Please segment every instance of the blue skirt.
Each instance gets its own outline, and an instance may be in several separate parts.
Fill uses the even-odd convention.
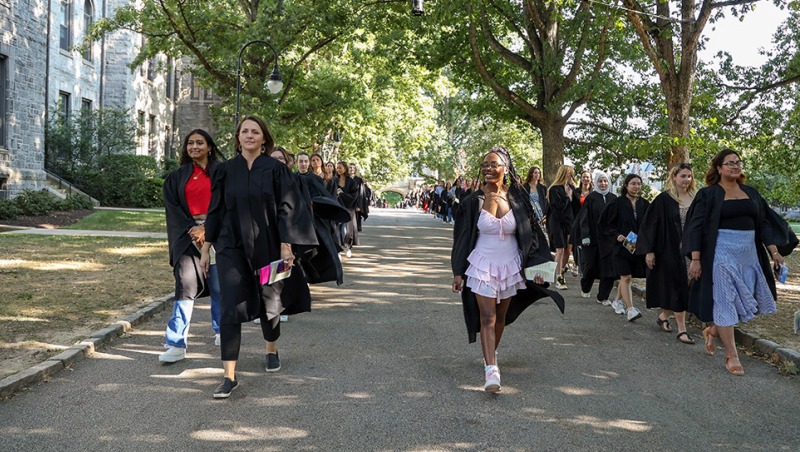
[[[747,231],[719,229],[714,257],[713,280],[713,316],[715,324],[722,327],[733,326],[741,322],[746,322],[758,315],[768,314],[776,312],[776,303],[759,263],[755,241],[755,231],[751,230]]]

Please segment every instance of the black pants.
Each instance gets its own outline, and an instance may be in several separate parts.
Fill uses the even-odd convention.
[[[607,300],[613,288],[616,277],[601,277],[599,280],[599,286],[596,299],[599,301]],[[584,274],[580,281],[582,292],[586,293],[590,292],[595,279],[596,278],[587,278],[585,274]]]
[[[221,353],[221,359],[224,361],[231,361],[238,360],[241,343],[241,338],[242,324],[230,324],[226,325],[220,325]],[[267,341],[272,342],[276,341],[280,336],[280,326],[279,317],[274,318],[272,322],[267,320],[263,309],[260,318],[263,338]]]

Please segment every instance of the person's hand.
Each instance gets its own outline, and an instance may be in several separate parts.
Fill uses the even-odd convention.
[[[355,210],[356,212],[360,212],[362,210],[358,207],[356,207]]]
[[[539,285],[543,285],[545,282],[541,273],[536,273],[534,276],[533,283]]]
[[[700,260],[698,258],[697,260],[693,259],[692,260],[690,264],[688,274],[690,278],[695,279],[699,279],[702,273],[701,268]]]
[[[620,234],[620,235],[617,236],[617,241],[621,243],[625,241],[626,237]]]
[[[784,257],[776,251],[772,253],[772,256],[774,264],[774,268],[778,268],[782,265],[784,265],[785,261]]]
[[[193,240],[197,241],[200,236],[204,237],[205,229],[204,225],[197,225],[189,229],[188,233]]]
[[[285,243],[281,243],[281,258],[288,267],[293,266],[295,257],[292,251],[290,244]]]
[[[571,198],[573,193],[573,189],[572,188],[569,184],[565,184],[565,191],[567,195],[568,198]]]
[[[200,267],[205,277],[208,278],[210,265],[210,252],[209,254],[210,245],[204,245],[201,250]]]
[[[452,291],[455,293],[461,292],[461,291],[463,287],[463,281],[462,276],[458,275],[454,277],[452,285]]]
[[[648,268],[652,270],[655,264],[655,254],[651,252],[646,254],[645,259]]]
[[[582,240],[582,246],[589,246],[591,243],[591,239],[589,238],[585,238],[583,239]]]

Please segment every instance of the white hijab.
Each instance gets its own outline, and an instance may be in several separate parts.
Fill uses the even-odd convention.
[[[608,194],[611,188],[610,180],[607,174],[602,171],[597,171],[594,176],[594,190],[604,196]],[[598,183],[601,178],[606,178],[609,182],[607,187],[605,190],[601,190]]]

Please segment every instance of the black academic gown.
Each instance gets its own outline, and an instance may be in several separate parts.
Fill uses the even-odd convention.
[[[619,235],[626,236],[631,232],[638,234],[643,217],[649,205],[648,201],[640,197],[636,200],[636,216],[628,196],[623,195],[608,204],[601,215],[599,222],[600,230],[607,240],[614,240],[614,246],[611,252],[611,265],[621,260],[627,260],[630,264],[632,271],[631,275],[635,278],[646,277],[646,267],[643,256],[632,254],[616,239]],[[623,276],[615,264],[615,276]]]
[[[713,273],[716,243],[719,227],[721,209],[725,193],[724,189],[717,184],[702,189],[697,193],[687,215],[687,221],[683,236],[683,253],[690,257],[693,251],[700,251],[701,277],[691,282],[689,289],[689,311],[693,313],[703,322],[713,322]],[[798,245],[798,239],[785,220],[774,212],[755,188],[747,185],[739,186],[757,205],[758,211],[755,234],[755,243],[759,262],[773,296],[777,298],[774,275],[771,268],[770,257],[764,245],[776,245],[780,254],[786,257]]]
[[[332,281],[336,281],[339,286],[343,283],[343,269],[338,254],[341,248],[337,247],[335,219],[346,215],[349,219],[349,213],[339,205],[336,199],[326,188],[322,179],[310,173],[298,174],[298,179],[303,183],[309,195],[309,202],[314,213],[314,226],[319,245],[311,251],[301,260],[301,264],[305,271],[308,283],[315,284]]]
[[[356,213],[357,227],[358,231],[361,231],[361,221],[367,219],[369,214],[369,207],[371,192],[366,185],[363,179],[359,176],[353,176],[352,179],[356,183],[358,195],[355,207],[361,209]]]
[[[684,255],[681,250],[681,243],[683,230],[680,218],[680,205],[669,193],[663,192],[654,199],[648,208],[641,223],[636,250],[636,254],[645,255],[651,252],[655,254],[655,264],[653,268],[646,271],[646,281],[647,293],[646,302],[648,308],[660,308],[678,312],[685,312],[688,307],[688,277]]]
[[[338,194],[339,203],[350,213],[350,221],[345,224],[344,236],[342,238],[342,244],[347,248],[359,245],[359,242],[355,209],[358,199],[358,189],[355,182],[351,177],[346,177],[344,187],[340,187],[337,180],[333,179],[337,188],[342,189]]]
[[[561,185],[551,186],[548,191],[549,196],[548,201],[548,217],[547,224],[551,235],[553,238],[558,231],[564,231],[559,233],[564,235],[565,241],[563,248],[569,243],[569,237],[574,219],[574,215],[571,198],[567,196],[565,188]],[[554,238],[551,242],[551,247],[561,247],[559,243],[553,243],[558,240]]]
[[[589,245],[582,245],[583,259],[583,273],[601,278],[612,278],[616,276],[610,263],[611,254],[615,247],[616,241],[601,233],[599,224],[602,213],[607,206],[618,197],[612,193],[604,195],[595,191],[587,196],[578,215],[578,243],[583,243],[584,239],[589,239]]]
[[[196,257],[199,266],[200,254],[188,232],[196,223],[189,210],[185,194],[185,188],[194,170],[194,164],[190,163],[181,166],[169,174],[165,180],[163,187],[169,252],[169,264],[174,267],[178,264],[180,257],[187,253]],[[205,295],[208,291],[205,282],[205,278],[200,274],[195,274],[194,269],[175,269],[176,283],[176,299],[180,300],[189,298],[194,299]],[[207,169],[212,179],[215,171],[219,164],[216,160],[210,160]],[[180,281],[180,278],[190,277],[195,281]],[[195,288],[189,293],[183,293],[184,289]]]
[[[479,233],[477,223],[485,198],[484,192],[479,189],[465,197],[461,203],[454,226],[454,238],[451,256],[451,265],[454,276],[460,275],[466,281],[465,273],[469,265],[467,258],[475,247]],[[515,197],[509,191],[509,201],[517,226],[515,234],[519,245],[523,263],[521,273],[524,280],[524,268],[553,260],[547,247],[544,233],[538,225],[533,230],[528,212],[524,203],[529,203],[528,199],[521,199],[523,191],[520,191],[520,196]],[[555,301],[562,313],[564,312],[564,299],[559,293],[535,284],[531,281],[526,280],[526,289],[519,290],[512,298],[506,316],[506,325],[512,324],[524,310],[538,299],[549,297]],[[461,296],[469,343],[475,342],[480,329],[480,313],[475,296],[465,284]]]
[[[264,286],[259,285],[257,273],[259,269],[280,258],[280,243],[289,243],[298,248],[318,245],[309,212],[300,189],[285,164],[264,155],[257,157],[248,171],[246,158],[238,155],[218,166],[212,184],[212,200],[206,222],[206,240],[215,245],[222,298],[221,323],[225,325],[244,323],[259,317],[263,305],[266,310],[266,317],[271,320],[285,311],[288,314],[310,310],[310,299],[301,299],[281,300],[281,292],[288,279]]]

